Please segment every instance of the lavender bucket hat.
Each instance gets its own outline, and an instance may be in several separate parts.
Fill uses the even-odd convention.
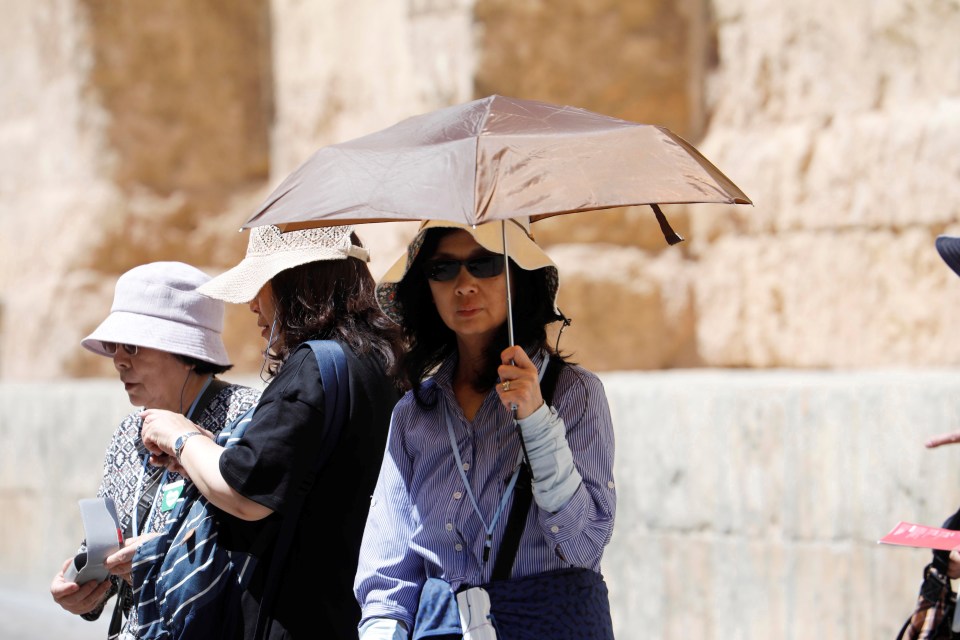
[[[181,262],[155,262],[136,267],[121,275],[117,282],[110,314],[92,333],[81,341],[81,345],[92,352],[109,357],[102,343],[109,342],[134,345],[189,357],[227,367],[230,363],[221,335],[224,321],[224,303],[196,292],[196,288],[212,279],[201,270]]]

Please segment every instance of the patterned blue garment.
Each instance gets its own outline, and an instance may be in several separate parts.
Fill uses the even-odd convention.
[[[142,423],[138,410],[128,415],[116,429],[106,451],[102,478],[97,497],[110,497],[114,500],[124,537],[131,536],[135,527],[133,523],[134,505],[142,495],[141,487],[161,480],[165,469],[143,464],[143,450],[138,448]],[[262,392],[245,386],[230,384],[219,391],[212,399],[195,422],[215,434],[256,404]],[[136,511],[139,517],[146,520],[143,527],[137,527],[139,533],[162,531],[168,513],[160,510],[154,499],[153,504],[140,504]],[[132,614],[133,600],[128,597],[122,605],[127,617],[120,638],[137,638],[136,616]],[[120,579],[112,576],[113,585],[104,598],[104,602],[118,591]],[[82,617],[89,620],[95,620],[102,614],[103,604]],[[178,473],[168,473],[164,482],[170,483],[182,478]]]
[[[241,634],[239,605],[243,590],[247,588],[256,566],[256,558],[248,554],[231,551],[217,544],[219,532],[218,515],[222,513],[203,496],[194,484],[190,483],[168,519],[167,529],[158,537],[148,540],[139,546],[133,558],[131,574],[136,605],[137,632],[139,638],[228,638]],[[253,413],[252,409],[235,423],[224,428],[217,436],[217,445],[234,446],[250,423]],[[203,609],[208,613],[198,616],[198,609]]]
[[[500,518],[493,532],[492,552],[486,564],[483,560],[485,528],[475,511],[458,472],[446,427],[446,415],[450,415],[465,472],[485,521],[490,523],[516,466],[521,448],[510,413],[491,389],[471,423],[467,421],[454,396],[451,381],[455,363],[449,358],[423,387],[424,397],[439,400],[432,410],[422,410],[408,391],[394,409],[388,444],[364,533],[355,590],[363,611],[363,622],[374,617],[397,618],[413,628],[421,587],[427,578],[438,577],[448,581],[454,590],[464,584],[477,585],[490,580],[507,517]],[[614,432],[604,389],[596,375],[582,368],[568,365],[561,372],[552,403],[563,422],[574,462],[583,480],[570,500],[557,513],[531,508],[514,565],[513,578],[578,566],[599,572],[602,553],[612,534],[616,496],[612,472],[614,457]],[[538,353],[532,360],[539,368],[544,356]]]

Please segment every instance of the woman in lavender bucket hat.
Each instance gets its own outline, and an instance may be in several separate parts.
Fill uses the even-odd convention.
[[[211,279],[203,271],[182,262],[154,262],[133,268],[119,277],[110,313],[80,345],[96,354],[111,358],[131,403],[141,409],[165,409],[188,417],[213,435],[256,404],[261,392],[217,378],[232,367],[221,337],[224,317],[224,304],[194,291]],[[149,455],[141,440],[142,421],[140,409],[124,418],[114,432],[106,451],[102,480],[96,496],[112,498],[117,509],[125,545],[105,563],[113,574],[102,582],[75,583],[64,576],[74,558],[67,559],[51,583],[51,595],[66,610],[88,620],[98,620],[109,597],[118,594],[109,631],[109,637],[137,638],[136,616],[132,614],[133,598],[128,583],[133,553],[138,545],[161,530],[166,516],[162,505],[184,486],[180,474],[147,464]]]

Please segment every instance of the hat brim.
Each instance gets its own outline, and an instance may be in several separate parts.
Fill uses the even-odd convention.
[[[255,298],[263,286],[284,270],[319,260],[343,259],[343,255],[320,256],[316,249],[304,249],[297,251],[291,251],[263,256],[245,257],[240,263],[197,288],[197,292],[209,297],[233,303],[242,304],[248,303]]]
[[[249,303],[270,280],[283,271],[313,262],[341,260],[353,258],[369,262],[369,252],[362,247],[353,245],[351,241],[352,227],[300,228],[282,228],[272,225],[264,225],[251,231],[246,255],[240,263],[197,288],[197,292],[208,297],[237,304]]]
[[[548,280],[554,304],[559,283],[558,271],[555,264],[529,234],[528,229],[529,224],[514,219],[497,222],[490,222],[475,226],[442,220],[431,220],[423,223],[405,253],[385,272],[376,288],[378,303],[385,314],[398,323],[402,323],[402,317],[398,312],[395,300],[397,286],[406,276],[417,257],[426,234],[430,229],[441,228],[457,229],[466,231],[483,247],[489,251],[499,254],[506,253],[511,261],[526,271],[534,271],[540,269],[548,269]],[[505,253],[503,238],[505,228],[507,248]]]
[[[222,366],[231,366],[230,361],[220,335],[203,328],[169,320],[130,312],[114,311],[88,336],[81,341],[82,346],[92,352],[107,357],[112,357],[102,346],[102,342],[112,342],[120,344],[129,344],[194,358]]]
[[[423,223],[414,239],[410,244],[407,252],[402,256],[389,268],[381,279],[381,283],[397,283],[401,281],[417,257],[424,237],[427,231],[434,228],[447,228],[464,230],[471,234],[480,245],[492,253],[504,254],[502,224],[493,222],[475,226],[439,220]],[[525,270],[531,271],[546,267],[556,268],[555,264],[532,238],[520,223],[512,220],[505,221],[507,234],[507,252],[511,260]]]

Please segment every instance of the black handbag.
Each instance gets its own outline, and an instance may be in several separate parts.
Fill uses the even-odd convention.
[[[957,594],[953,589],[947,573],[949,561],[949,551],[934,550],[932,560],[924,569],[922,582],[914,611],[900,630],[896,640],[960,640],[960,632],[954,632],[951,628],[956,612]],[[960,509],[944,522],[943,528],[960,531]]]

